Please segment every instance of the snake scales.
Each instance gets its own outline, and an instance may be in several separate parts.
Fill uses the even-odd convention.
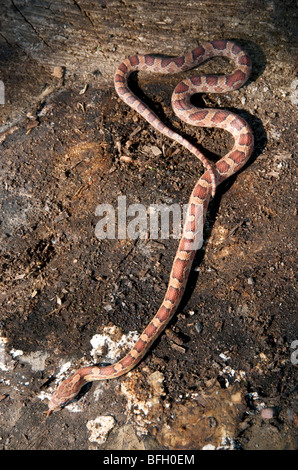
[[[116,71],[114,81],[116,92],[123,101],[135,110],[156,129],[171,139],[179,143],[201,160],[206,170],[196,184],[191,194],[182,235],[173,263],[167,290],[163,301],[159,309],[131,350],[118,362],[105,367],[93,366],[85,367],[77,371],[61,383],[50,399],[47,414],[61,408],[74,399],[84,384],[92,381],[116,378],[126,373],[136,366],[147,352],[154,341],[162,332],[174,314],[182,298],[195,253],[194,245],[190,245],[195,238],[195,224],[199,208],[203,215],[201,219],[201,228],[204,223],[209,201],[214,196],[217,186],[240,169],[248,161],[253,149],[253,134],[245,120],[230,111],[219,109],[204,109],[196,107],[191,103],[191,97],[196,93],[208,92],[213,93],[223,93],[237,89],[247,81],[251,70],[251,61],[243,49],[232,41],[216,40],[199,46],[185,55],[177,58],[149,55],[134,55],[124,60]],[[173,74],[191,69],[210,58],[222,55],[232,60],[235,66],[233,73],[225,75],[217,75],[193,76],[182,81],[176,87],[172,96],[172,106],[175,113],[180,119],[193,126],[221,128],[231,133],[234,139],[234,147],[214,165],[193,145],[184,138],[166,126],[148,106],[132,93],[128,85],[128,77],[134,71],[146,71],[165,74]]]

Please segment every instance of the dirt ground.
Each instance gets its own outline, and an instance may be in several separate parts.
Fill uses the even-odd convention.
[[[178,241],[172,239],[100,240],[95,236],[97,206],[105,202],[117,207],[119,196],[126,196],[128,204],[185,204],[203,167],[191,155],[155,131],[117,97],[112,85],[98,85],[96,74],[85,83],[80,80],[64,80],[62,70],[37,67],[35,62],[27,60],[21,81],[14,71],[16,57],[2,56],[4,82],[9,80],[10,86],[5,105],[1,106],[0,182],[1,228],[0,267],[0,444],[3,449],[245,449],[295,449],[297,445],[297,338],[295,275],[296,265],[295,147],[298,97],[295,63],[280,63],[272,57],[265,60],[258,47],[244,41],[243,45],[252,56],[254,64],[252,77],[242,89],[226,95],[203,95],[199,100],[203,106],[227,108],[236,111],[250,123],[255,136],[255,148],[249,163],[237,176],[223,185],[210,205],[205,228],[203,249],[197,254],[184,299],[170,325],[137,369],[122,378],[93,384],[83,390],[78,400],[61,411],[45,418],[48,399],[60,380],[82,365],[116,360],[115,345],[120,344],[118,352],[122,357],[127,346],[152,318],[163,299]],[[166,122],[206,150],[209,156],[225,154],[231,146],[230,135],[220,131],[187,127],[175,117],[170,106],[171,92],[179,79],[138,74],[138,91]],[[200,72],[229,70],[225,60],[216,60],[201,67]],[[105,347],[94,352],[93,338],[105,338]]]

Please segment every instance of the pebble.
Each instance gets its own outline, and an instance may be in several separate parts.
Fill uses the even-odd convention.
[[[64,72],[64,68],[60,66],[54,66],[52,70],[52,76],[59,79],[63,78]]]
[[[272,419],[274,416],[274,409],[272,408],[264,408],[261,412],[261,417],[264,419]]]
[[[126,163],[131,163],[133,161],[131,157],[123,155],[121,156],[120,157],[120,161],[122,161]]]
[[[200,334],[203,328],[202,324],[198,322],[195,324],[195,327],[196,331]]]

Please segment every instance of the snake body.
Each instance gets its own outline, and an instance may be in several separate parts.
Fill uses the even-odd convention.
[[[92,381],[116,378],[128,372],[138,364],[147,352],[152,344],[164,329],[174,314],[182,298],[197,247],[195,241],[198,231],[203,227],[209,202],[214,195],[218,185],[239,170],[247,161],[253,151],[253,135],[249,126],[243,118],[229,111],[220,109],[206,109],[195,107],[191,102],[192,94],[205,92],[223,93],[237,89],[247,81],[251,71],[251,62],[249,57],[240,46],[231,41],[219,40],[204,43],[182,57],[173,58],[151,55],[134,55],[124,60],[116,71],[114,81],[116,92],[123,101],[136,111],[156,129],[166,136],[182,145],[201,160],[206,170],[196,184],[191,194],[182,235],[173,263],[167,290],[163,301],[158,311],[138,339],[131,350],[118,362],[108,366],[100,367],[95,365],[82,368],[61,383],[50,399],[47,414],[61,408],[74,399],[84,384]],[[186,123],[196,126],[221,128],[231,133],[234,139],[233,148],[215,164],[210,163],[198,149],[184,138],[166,126],[152,110],[131,91],[128,84],[128,76],[135,71],[146,71],[165,74],[173,74],[191,69],[210,58],[222,55],[232,60],[235,66],[233,73],[225,75],[217,75],[193,76],[182,81],[176,87],[172,96],[172,107],[177,116]],[[199,214],[201,214],[200,223],[196,224]]]

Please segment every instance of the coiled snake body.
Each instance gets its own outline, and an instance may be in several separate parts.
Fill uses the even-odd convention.
[[[218,109],[204,109],[196,107],[191,103],[191,95],[202,92],[221,93],[238,89],[247,81],[251,70],[251,61],[243,49],[231,41],[220,40],[205,43],[182,57],[172,58],[150,55],[135,55],[124,60],[117,69],[114,80],[116,92],[122,100],[135,110],[155,128],[162,133],[181,144],[200,159],[206,168],[205,172],[197,182],[191,194],[182,235],[174,260],[166,293],[161,306],[131,350],[117,363],[105,367],[91,366],[82,368],[61,383],[50,399],[47,414],[66,405],[77,395],[84,384],[92,381],[116,378],[128,372],[138,364],[155,340],[159,336],[174,314],[182,298],[197,246],[195,239],[204,222],[209,202],[214,195],[218,185],[230,176],[236,173],[247,161],[253,151],[253,134],[245,120],[229,111]],[[214,165],[194,146],[181,136],[166,126],[148,106],[132,93],[127,82],[130,72],[142,70],[165,74],[173,74],[190,69],[215,56],[223,56],[232,60],[236,66],[232,74],[224,75],[215,75],[195,76],[185,79],[176,86],[172,96],[172,107],[177,116],[187,123],[197,126],[221,128],[231,133],[234,139],[234,147]],[[203,214],[198,225],[196,225],[198,214]]]

